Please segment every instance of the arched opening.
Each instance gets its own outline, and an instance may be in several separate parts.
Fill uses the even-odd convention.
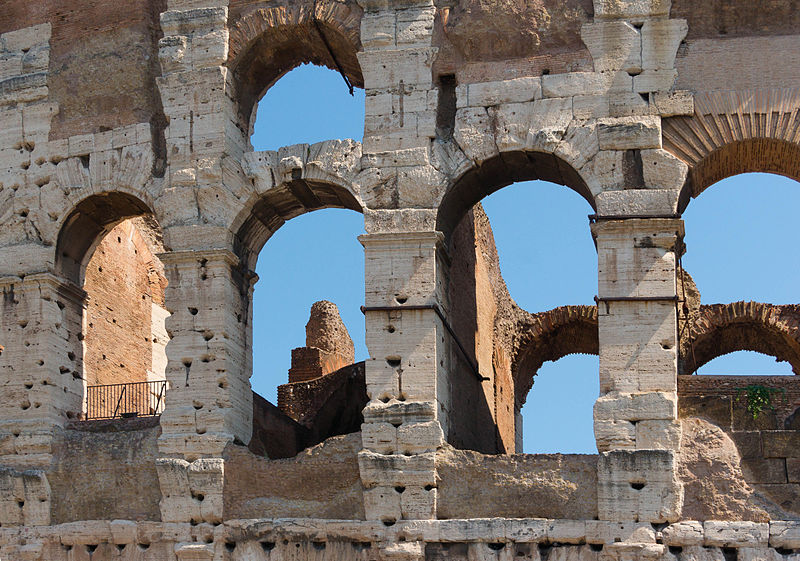
[[[85,300],[83,309],[76,308],[69,314],[81,328],[70,357],[75,366],[73,376],[81,381],[82,417],[89,419],[159,415],[164,406],[167,333],[164,324],[167,314],[164,295],[167,282],[158,255],[164,251],[160,228],[148,206],[139,199],[125,193],[105,193],[90,197],[79,203],[64,222],[57,243],[56,272],[84,290]]]
[[[485,380],[480,384],[467,374],[468,366],[455,352],[451,353],[450,394],[458,396],[449,413],[448,442],[457,447],[493,453],[570,451],[596,453],[591,419],[593,405],[598,395],[597,359],[588,355],[560,361],[563,356],[581,353],[597,354],[597,319],[592,300],[597,288],[597,259],[587,218],[593,207],[585,203],[593,199],[579,175],[561,160],[552,155],[533,153],[505,154],[469,173],[446,192],[438,216],[438,227],[447,234],[451,263],[448,274],[451,321],[461,342],[473,355]],[[575,435],[573,423],[552,423],[552,418],[568,410],[586,410],[580,436]],[[549,380],[558,380],[555,390],[533,382],[545,361],[559,361],[545,367]],[[552,449],[539,437],[544,428],[561,436],[561,444]],[[537,392],[547,396],[532,407],[522,408]],[[552,183],[570,186],[580,197]],[[570,385],[576,382],[584,392],[575,392]],[[529,178],[544,178],[550,181],[524,181]],[[556,325],[555,317],[561,317],[563,325]],[[583,381],[594,378],[594,385]]]
[[[785,256],[786,240],[794,238],[794,200],[800,202],[797,181],[773,174],[748,173],[727,177],[703,192],[684,212],[686,253],[681,260],[683,266],[689,274],[678,287],[685,290],[688,282],[693,301],[681,319],[681,374],[745,374],[745,368],[753,369],[751,374],[770,375],[790,374],[797,363],[798,343],[795,322],[797,295],[796,287],[800,274],[800,263]]]
[[[300,450],[334,436],[360,430],[362,410],[366,402],[363,360],[365,356],[364,321],[360,309],[364,295],[364,253],[357,237],[363,232],[363,217],[340,209],[362,212],[362,206],[346,178],[322,174],[313,166],[314,150],[325,150],[325,144],[301,144],[363,135],[364,93],[352,97],[336,72],[306,64],[290,72],[271,87],[254,111],[257,116],[251,142],[257,150],[279,150],[275,152],[256,152],[253,156],[269,159],[277,167],[288,161],[297,162],[271,189],[257,198],[243,215],[235,237],[235,247],[244,265],[259,276],[252,295],[250,330],[253,362],[251,382],[254,393],[254,431],[249,450],[273,458],[293,456]],[[360,147],[354,142],[337,143],[351,151]]]
[[[233,19],[230,38],[229,67],[233,70],[236,86],[240,127],[250,136],[254,130],[256,107],[264,95],[287,73],[302,64],[308,63],[329,68],[340,73],[349,86],[363,88],[363,78],[356,54],[361,50],[360,35],[361,9],[354,3],[329,3],[323,2],[315,3],[313,11],[299,5],[292,8],[267,8],[252,11]]]

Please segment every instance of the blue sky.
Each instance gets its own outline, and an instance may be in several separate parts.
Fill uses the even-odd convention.
[[[288,221],[269,241],[261,252],[257,268],[260,279],[254,293],[254,371],[251,380],[254,390],[275,403],[276,387],[287,380],[291,348],[305,345],[304,329],[312,302],[326,298],[336,303],[355,343],[357,361],[366,358],[363,317],[359,309],[364,297],[364,257],[357,236],[363,232],[363,216],[353,211],[332,209],[313,212]],[[784,249],[796,239],[798,184],[785,178],[760,173],[732,177],[711,187],[690,203],[685,213],[687,253],[682,261],[700,289],[704,303],[752,300],[782,304],[796,301],[795,293],[800,274],[800,261]],[[593,212],[585,200],[568,188],[543,182],[524,182],[504,188],[482,201],[493,226],[502,272],[512,296],[522,308],[534,313],[567,304],[590,304],[597,291],[597,256],[592,242],[587,215]],[[363,138],[364,92],[358,89],[352,98],[338,73],[305,65],[284,76],[261,100],[252,141],[256,150],[273,150],[285,145],[337,138]],[[592,406],[598,394],[598,357],[573,355],[542,367],[523,409],[524,452],[596,453],[592,425]],[[790,374],[789,365],[756,353],[742,352],[721,357],[701,368],[701,374]]]

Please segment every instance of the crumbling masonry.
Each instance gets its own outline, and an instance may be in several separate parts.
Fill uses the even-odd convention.
[[[0,560],[313,560],[793,561],[800,546],[800,386],[791,378],[758,382],[786,389],[786,404],[753,420],[735,396],[748,379],[692,377],[694,367],[728,351],[747,349],[770,353],[800,370],[800,308],[747,302],[705,305],[678,260],[684,249],[682,212],[703,190],[729,175],[762,170],[800,179],[800,10],[789,0],[708,2],[689,0],[159,0],[9,1],[0,14]],[[307,347],[296,351],[296,368],[279,408],[251,392],[253,271],[260,250],[287,219],[328,206],[363,212],[368,360],[354,365],[334,309],[320,304]],[[541,178],[577,191],[593,207],[599,278],[596,307],[566,306],[534,315],[515,307],[500,277],[490,227],[477,202],[507,184]],[[286,72],[305,61],[339,70],[367,95],[363,142],[336,140],[254,153],[249,140],[257,101]],[[519,454],[519,412],[541,363],[575,352],[599,354],[600,395],[594,407],[597,456]],[[148,417],[86,421],[87,385],[165,380],[169,388]]]

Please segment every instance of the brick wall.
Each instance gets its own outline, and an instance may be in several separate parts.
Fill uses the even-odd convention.
[[[153,254],[133,221],[129,220],[119,224],[100,242],[86,267],[84,287],[89,297],[84,324],[84,367],[87,385],[139,382],[155,379],[163,379],[163,372],[153,372],[154,347],[163,346],[165,333],[159,323],[163,321],[163,314],[157,315],[155,331],[153,307],[163,305],[165,282],[160,262]]]

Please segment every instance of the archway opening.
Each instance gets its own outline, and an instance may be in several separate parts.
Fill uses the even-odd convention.
[[[586,215],[592,211],[578,182],[577,193],[543,180],[513,182],[513,169],[509,188],[484,188],[485,198],[463,217],[450,238],[450,305],[454,326],[465,347],[474,350],[481,374],[489,379],[479,385],[465,375],[465,365],[453,359],[451,387],[459,387],[451,413],[448,441],[455,446],[484,452],[527,453],[558,452],[596,453],[592,420],[593,405],[599,393],[597,357],[579,355],[563,360],[557,360],[575,353],[597,354],[597,322],[592,300],[597,288],[597,259]],[[440,224],[447,232],[447,226],[457,215],[456,207],[464,207],[464,199],[448,208],[456,196],[452,191],[440,212]],[[549,155],[550,169],[563,169],[559,178],[576,177]],[[568,411],[584,421],[551,422]],[[473,200],[481,194],[476,185],[460,194]],[[549,383],[539,383],[540,368],[545,361],[554,361],[543,369]],[[557,326],[556,317],[562,318],[565,325]],[[542,439],[545,431],[555,438]]]
[[[255,393],[254,430],[250,450],[273,458],[290,456],[331,436],[360,430],[361,412],[366,401],[363,361],[366,356],[364,320],[360,309],[364,295],[364,252],[357,238],[364,230],[361,204],[346,185],[304,177],[300,169],[256,200],[236,235],[238,251],[245,266],[255,271],[259,279],[254,288],[252,300],[252,387]],[[301,147],[281,148],[336,139],[359,138],[363,135],[364,101],[363,91],[351,97],[338,72],[306,64],[291,71],[271,87],[258,105],[252,140],[255,150],[278,150],[278,160],[290,153],[303,155]]]
[[[783,375],[792,373],[792,363],[796,364],[800,341],[793,327],[797,297],[797,285],[800,278],[800,262],[786,256],[786,241],[794,238],[795,202],[800,203],[798,182],[783,176],[761,173],[747,173],[729,177],[704,190],[688,207],[684,215],[687,251],[682,260],[683,267],[689,274],[701,301],[692,303],[693,311],[682,317],[681,374],[745,374],[748,368],[753,375]]]
[[[85,303],[70,310],[68,315],[82,328],[68,356],[74,364],[73,376],[82,383],[82,416],[87,419],[131,417],[160,414],[164,407],[166,358],[165,348],[169,338],[165,328],[166,310],[164,298],[167,283],[158,254],[164,251],[160,227],[146,205],[134,197],[120,192],[91,196],[79,204],[64,223],[57,244],[56,271],[84,290]]]

